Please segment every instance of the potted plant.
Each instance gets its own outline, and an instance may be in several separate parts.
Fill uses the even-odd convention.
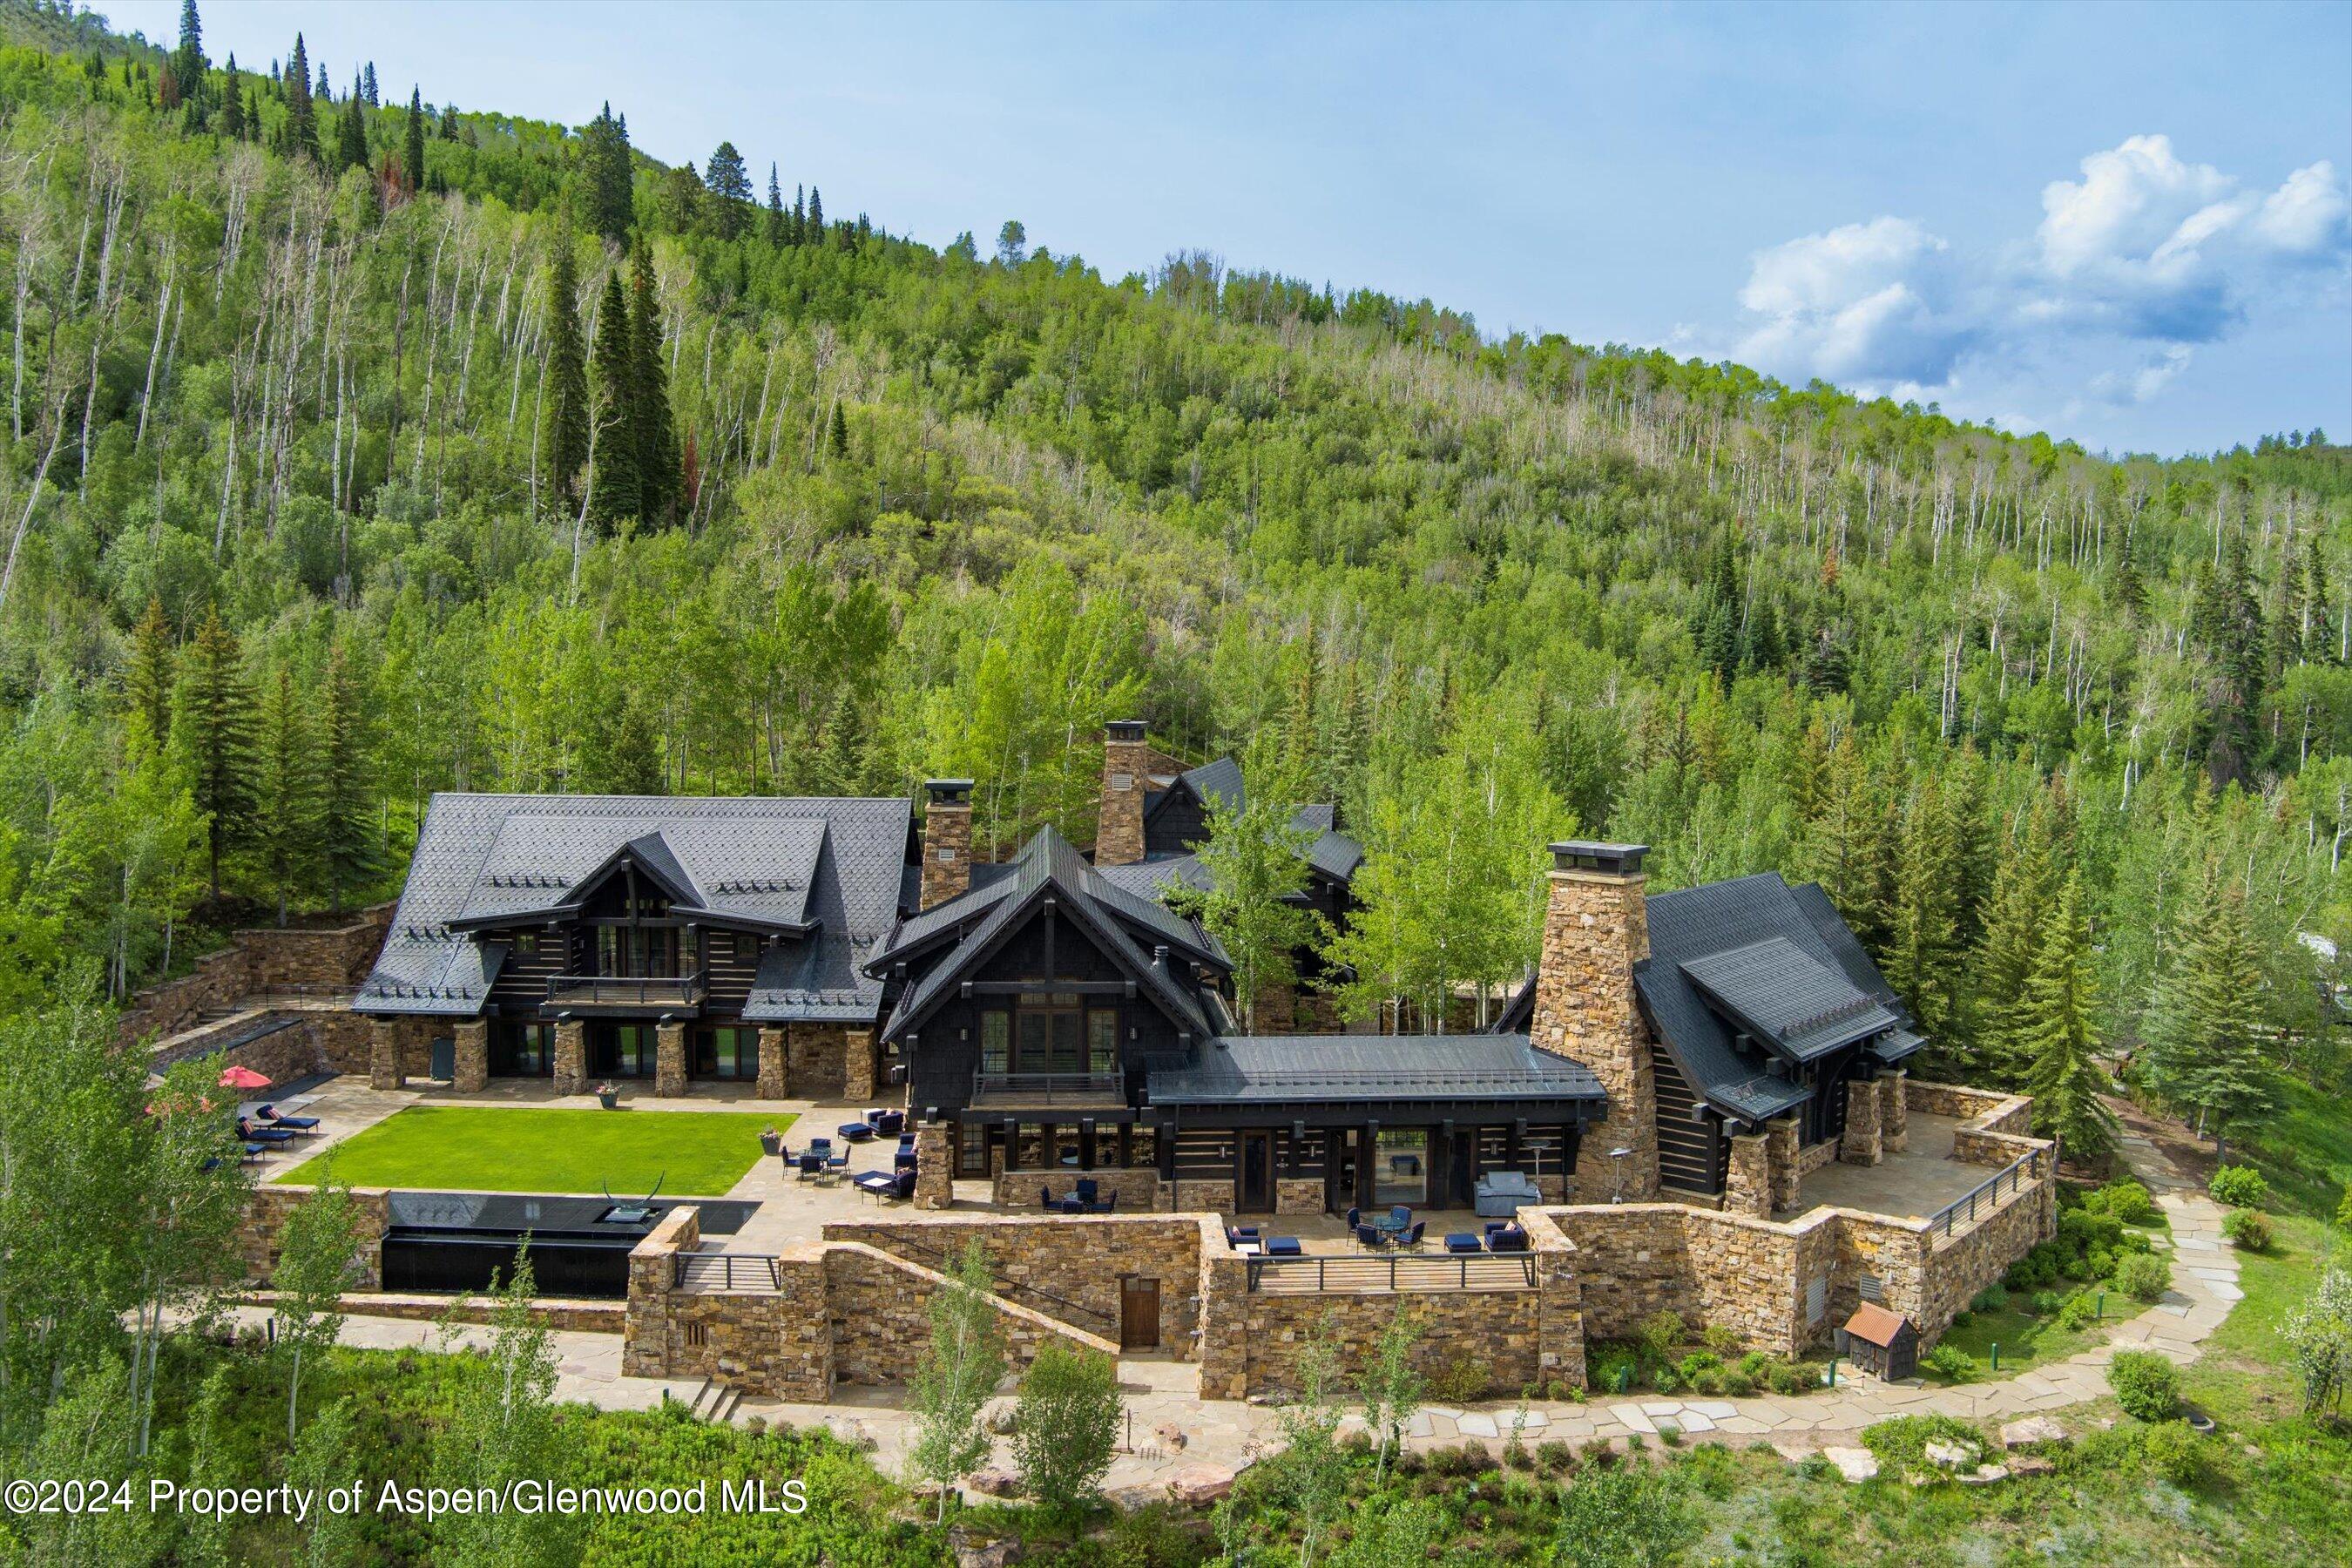
[[[771,1125],[763,1129],[759,1135],[761,1146],[764,1155],[772,1157],[780,1152],[782,1145],[780,1132]]]
[[[604,1109],[614,1110],[618,1108],[619,1086],[609,1080],[598,1082],[593,1090]]]

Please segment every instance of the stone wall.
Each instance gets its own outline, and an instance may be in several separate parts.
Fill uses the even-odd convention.
[[[2000,1207],[1969,1228],[1946,1238],[1930,1233],[1920,1304],[1915,1315],[1924,1343],[1941,1334],[1979,1293],[2002,1277],[2012,1263],[2038,1243],[2056,1234],[2055,1181],[2045,1178],[2004,1199]]]
[[[947,1275],[863,1243],[829,1241],[821,1245],[835,1379],[865,1385],[910,1380],[927,1350],[929,1339],[929,1306],[934,1292],[950,1284]],[[1024,1368],[1045,1344],[1053,1342],[1117,1358],[1118,1341],[1081,1330],[1000,1295],[992,1298],[1012,1366]]]
[[[1222,1228],[1214,1215],[1023,1216],[999,1214],[826,1223],[822,1231],[826,1241],[859,1242],[931,1269],[945,1270],[952,1256],[977,1237],[986,1248],[1002,1290],[1011,1300],[1091,1332],[1113,1338],[1118,1334],[1122,1275],[1142,1275],[1160,1281],[1161,1349],[1190,1358],[1200,1321],[1202,1258],[1227,1253]]]
[[[1216,1180],[1191,1179],[1174,1181],[1171,1202],[1175,1211],[1188,1213],[1228,1213],[1235,1207],[1235,1184],[1231,1179]]]
[[[674,1209],[632,1251],[623,1350],[624,1375],[664,1377],[707,1376],[734,1386],[794,1402],[821,1404],[831,1396],[835,1369],[826,1273],[821,1247],[805,1243],[777,1258],[778,1289],[759,1290],[679,1290],[672,1284],[676,1255],[698,1249],[699,1212],[689,1206]]]
[[[1800,1237],[1807,1226],[1792,1226],[1673,1204],[1569,1206],[1541,1211],[1574,1247],[1586,1331],[1593,1339],[1633,1339],[1643,1320],[1662,1310],[1675,1312],[1695,1332],[1700,1325],[1728,1327],[1750,1348],[1788,1354],[1800,1345],[1802,1284],[1799,1278]]]
[[[387,902],[366,910],[347,923],[323,927],[254,928],[235,932],[229,947],[199,958],[192,973],[139,991],[121,1018],[118,1037],[125,1045],[149,1036],[173,1036],[199,1023],[204,1014],[234,1008],[265,992],[332,992],[354,989],[372,968],[395,906]]]
[[[787,1026],[786,1093],[792,1097],[836,1101],[848,1098],[847,1029],[840,1025],[794,1023]]]
[[[278,1255],[278,1237],[289,1215],[310,1197],[315,1189],[307,1185],[259,1185],[251,1190],[233,1243],[235,1256],[241,1260],[246,1280],[265,1283],[276,1268]],[[355,1187],[348,1189],[361,1217],[362,1243],[355,1256],[353,1288],[368,1291],[382,1286],[382,1241],[389,1226],[388,1189]]]
[[[1145,725],[1139,721],[1119,720],[1105,727],[1104,765],[1093,858],[1097,866],[1122,866],[1142,861],[1145,854],[1144,813],[1155,754],[1145,739]]]
[[[1982,1131],[2021,1134],[2030,1131],[2032,1100],[2028,1097],[1990,1090],[1906,1079],[1903,1082],[1906,1112],[1948,1117],[1979,1123]]]
[[[1574,1189],[1580,1196],[1608,1194],[1618,1181],[1608,1152],[1622,1146],[1633,1152],[1623,1163],[1622,1194],[1637,1200],[1654,1196],[1659,1184],[1651,1039],[1635,998],[1633,968],[1649,956],[1644,876],[1638,870],[1608,873],[1562,865],[1551,870],[1529,1037],[1537,1048],[1567,1057],[1591,1068],[1607,1095],[1606,1116],[1580,1135]]]
[[[1089,1179],[1096,1183],[1097,1201],[1116,1194],[1119,1215],[1171,1210],[1172,1184],[1162,1183],[1155,1167],[1129,1168],[1098,1168],[1091,1171],[1065,1169],[999,1172],[994,1179],[992,1200],[997,1208],[1010,1213],[1040,1212],[1040,1194],[1048,1192],[1057,1201],[1074,1192],[1077,1180]]]

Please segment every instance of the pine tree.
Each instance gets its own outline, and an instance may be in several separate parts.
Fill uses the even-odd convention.
[[[278,924],[286,925],[292,904],[309,894],[318,875],[321,796],[317,752],[304,698],[291,670],[281,665],[270,685],[260,715],[255,838],[260,855],[264,883],[276,900]]]
[[[338,170],[370,167],[370,155],[362,100],[356,85],[354,90],[346,100],[341,115],[337,164]]]
[[[376,68],[371,60],[364,67],[362,78],[362,96],[369,108],[381,108],[381,103]]]
[[[766,212],[764,216],[763,237],[770,246],[776,247],[783,243],[787,215],[782,207],[777,166],[772,162]]]
[[[591,225],[605,238],[617,241],[626,235],[634,221],[633,195],[633,166],[625,118],[614,117],[608,101],[584,132],[583,166],[587,190],[587,209]]]
[[[555,510],[567,516],[577,506],[577,483],[589,455],[589,399],[584,351],[577,311],[577,278],[570,231],[559,225],[550,287],[549,369],[541,435],[541,458]]]
[[[183,0],[179,26],[178,44],[170,59],[170,72],[189,100],[200,106],[203,102],[208,64],[202,47],[202,26],[195,0]]]
[[[836,458],[846,458],[849,452],[849,437],[843,404],[837,400],[834,404],[831,423],[829,445],[832,455]]]
[[[722,141],[709,160],[705,183],[712,197],[719,237],[731,240],[741,233],[753,191],[743,159],[731,142]]]
[[[227,63],[222,110],[222,130],[226,138],[233,142],[244,140],[247,132],[247,119],[238,71],[232,54]]]
[[[1958,935],[1955,916],[1960,858],[1958,828],[1951,816],[1941,783],[1934,772],[1924,772],[1914,784],[1904,816],[1894,884],[1888,977],[1932,1038],[1949,1045],[1948,1028],[1956,1014]]]
[[[641,498],[634,390],[635,352],[626,298],[617,268],[608,273],[599,311],[593,358],[597,432],[594,449],[595,472],[590,513],[593,518],[607,524],[640,516]]]
[[[320,145],[304,41],[299,32],[285,73],[285,97],[289,110],[284,130],[289,150],[318,163],[320,156]]]
[[[1840,735],[1823,773],[1821,809],[1806,837],[1803,862],[1808,876],[1821,884],[1864,946],[1884,962],[1891,949],[1891,900],[1894,858],[1891,816],[1874,784],[1869,768],[1849,735]]]
[[[222,864],[226,857],[247,843],[258,805],[255,778],[257,706],[236,637],[223,625],[216,608],[209,612],[184,656],[173,740],[184,762],[195,804],[207,816],[208,887],[215,900],[220,897]]]
[[[2303,656],[2310,663],[2336,664],[2337,643],[2330,624],[2333,616],[2327,588],[2326,563],[2318,529],[2306,534],[2304,573],[2304,596],[2301,617],[2304,627]]]
[[[2131,623],[2136,625],[2145,613],[2146,602],[2145,585],[2137,563],[2134,531],[2127,527],[2121,544],[2117,567],[2112,584],[2111,600],[2115,607]]]
[[[2235,880],[2209,865],[2200,914],[2179,933],[2148,1023],[2147,1072],[2158,1091],[2176,1105],[2195,1109],[2199,1132],[2211,1131],[2218,1140],[2270,1107],[2270,1075],[2254,1037],[2263,1019],[2261,968],[2249,926],[2243,890]]]
[[[2058,887],[2050,796],[2038,799],[2022,832],[1996,873],[1973,974],[1978,1005],[1977,1055],[1999,1083],[2014,1089],[2023,1082],[2029,1061],[2019,1043],[2026,1022],[2025,997],[2043,946],[2043,921]]]
[[[649,241],[641,239],[633,255],[630,317],[633,363],[634,433],[637,455],[641,517],[648,523],[666,524],[673,521],[679,494],[680,458],[667,388],[659,307],[652,268]]]
[[[413,86],[412,98],[404,129],[404,180],[411,195],[421,194],[425,188],[425,168],[424,110],[421,100],[421,88]]]
[[[330,908],[340,911],[347,907],[347,896],[372,884],[384,868],[373,822],[375,815],[374,773],[370,755],[370,711],[365,694],[344,646],[337,644],[331,652],[320,692],[322,705],[317,740],[320,774],[319,850]]]
[[[789,226],[788,243],[798,247],[805,242],[806,229],[806,195],[804,187],[796,184],[795,200]]]
[[[2046,939],[2025,991],[2015,1038],[2018,1053],[2029,1065],[2024,1087],[2033,1096],[2036,1130],[2056,1137],[2064,1152],[2082,1161],[2095,1161],[2109,1151],[2117,1120],[2100,1098],[2107,1080],[2095,1059],[2092,1028],[2097,1007],[2096,960],[2078,875],[2069,873],[2060,893]]]
[[[820,245],[824,242],[824,224],[820,193],[815,187],[811,186],[808,212],[803,231],[802,244]]]
[[[159,747],[168,740],[174,671],[174,657],[170,629],[159,597],[152,597],[146,611],[134,627],[123,679],[126,710],[143,724],[146,736]]]

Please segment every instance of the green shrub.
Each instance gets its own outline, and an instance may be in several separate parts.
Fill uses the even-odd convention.
[[[2128,1224],[2146,1224],[2158,1217],[2158,1209],[2146,1187],[2136,1180],[2126,1178],[2109,1183],[2085,1196],[2084,1205],[2085,1211],[2111,1215],[2117,1220]]]
[[[1769,1386],[1775,1394],[1794,1395],[1811,1392],[1819,1385],[1819,1379],[1806,1368],[1792,1363],[1781,1362],[1770,1366],[1766,1379]]]
[[[2200,1439],[2185,1420],[2167,1420],[2160,1421],[2141,1434],[2140,1457],[2147,1467],[2176,1487],[2188,1488],[2196,1482],[2202,1470],[2203,1453]]]
[[[2171,1269],[2168,1261],[2150,1254],[2131,1254],[2126,1256],[2115,1268],[2116,1287],[2140,1301],[2151,1304],[2160,1300],[2170,1285]]]
[[[2069,1252],[2085,1254],[2093,1247],[2114,1247],[2123,1233],[2124,1222],[2115,1215],[2085,1208],[2063,1212],[2059,1215],[2058,1244]]]
[[[1574,1448],[1565,1441],[1555,1439],[1543,1442],[1537,1450],[1537,1457],[1543,1468],[1555,1474],[1566,1472],[1573,1467],[1575,1457]]]
[[[2336,1226],[2348,1231],[2352,1231],[2352,1185],[2348,1185],[2337,1209],[2335,1221]]]
[[[1601,1347],[1592,1363],[1588,1375],[1594,1390],[1610,1394],[1621,1393],[1630,1388],[1639,1371],[1638,1358],[1629,1350],[1617,1344]]]
[[[1934,1414],[1896,1417],[1867,1426],[1861,1434],[1863,1443],[1885,1468],[1897,1474],[1934,1470],[1924,1453],[1930,1443],[1950,1444],[1964,1448],[1980,1464],[1990,1449],[1987,1439],[1978,1428],[1956,1417]]]
[[[2059,1312],[2063,1305],[2063,1299],[2054,1290],[2041,1289],[2035,1291],[2030,1299],[2031,1309],[2035,1315],[2048,1317]]]
[[[1676,1365],[1685,1380],[1695,1380],[1700,1372],[1721,1367],[1721,1358],[1710,1352],[1699,1351],[1685,1355]]]
[[[2256,1168],[2242,1165],[2223,1165],[2217,1168],[2209,1183],[2209,1191],[2216,1202],[2231,1208],[2256,1208],[2266,1201],[2268,1191],[2266,1180]]]
[[[2154,1423],[2170,1418],[2178,1405],[2179,1394],[2178,1369],[2167,1358],[2151,1352],[2125,1351],[2117,1352],[2108,1369],[2108,1384],[2125,1412],[2144,1422]]]
[[[1710,1324],[1702,1331],[1701,1342],[1707,1350],[1724,1361],[1727,1361],[1738,1353],[1742,1341],[1738,1331],[1723,1324]]]
[[[2119,1238],[2117,1248],[2118,1254],[2147,1254],[2154,1250],[2153,1243],[2145,1232],[2137,1230],[2126,1230]]]
[[[1921,1359],[1927,1369],[1953,1382],[1964,1381],[1974,1373],[1976,1367],[1974,1358],[1957,1345],[1940,1342]]]
[[[1753,1381],[1759,1382],[1766,1379],[1774,1363],[1774,1358],[1766,1352],[1755,1351],[1743,1355],[1738,1363],[1738,1370]]]
[[[2006,1310],[2010,1303],[2010,1291],[2003,1284],[1995,1283],[1979,1293],[1970,1303],[1971,1310],[1995,1312]]]
[[[1690,1386],[1695,1393],[1711,1398],[1722,1395],[1727,1389],[1727,1373],[1724,1369],[1714,1367],[1703,1367],[1690,1376]]]
[[[1455,1356],[1441,1366],[1429,1379],[1429,1391],[1442,1402],[1454,1405],[1476,1403],[1487,1393],[1490,1385],[1490,1369],[1488,1363],[1465,1354]]]
[[[1725,1370],[1722,1376],[1724,1393],[1733,1397],[1745,1397],[1754,1394],[1756,1388],[1756,1380],[1742,1368],[1735,1367]]]
[[[2260,1210],[2252,1208],[2240,1208],[2231,1211],[2224,1219],[2222,1229],[2224,1236],[2242,1250],[2264,1253],[2270,1249],[2273,1239],[2272,1225],[2267,1215]]]
[[[2098,1304],[2088,1291],[2077,1291],[2066,1299],[2058,1312],[2058,1321],[2061,1326],[2071,1331],[2079,1331],[2088,1328],[2099,1319]]]
[[[1685,1331],[1684,1320],[1674,1311],[1662,1310],[1644,1318],[1636,1329],[1636,1339],[1645,1361],[1661,1364],[1668,1361],[1674,1349],[1684,1341]]]
[[[1685,1381],[1678,1370],[1672,1363],[1659,1365],[1654,1372],[1652,1380],[1656,1390],[1662,1394],[1675,1394],[1683,1388]]]
[[[2086,1254],[2085,1261],[2091,1277],[2095,1279],[2106,1277],[2114,1271],[2116,1265],[2116,1252],[2104,1246],[2094,1246]]]

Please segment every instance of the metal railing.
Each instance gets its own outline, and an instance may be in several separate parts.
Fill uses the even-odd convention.
[[[1456,1290],[1506,1290],[1536,1288],[1536,1258],[1531,1255],[1463,1254],[1425,1256],[1317,1256],[1247,1258],[1248,1289],[1264,1293],[1358,1293]]]
[[[1116,1068],[1106,1071],[1038,1072],[1003,1072],[976,1071],[973,1078],[972,1103],[976,1105],[992,1097],[1016,1099],[1024,1105],[1097,1103],[1108,1100],[1124,1101],[1124,1071]]]
[[[551,975],[548,980],[548,1001],[571,1005],[604,1005],[643,1007],[698,1005],[708,992],[704,974],[679,977]]]
[[[2011,1198],[2022,1191],[2028,1177],[2039,1180],[2043,1152],[2036,1148],[2017,1158],[1990,1179],[1929,1218],[1929,1233],[1949,1237],[1978,1220],[1980,1212],[1988,1215],[2000,1207],[2004,1183]]]
[[[673,1289],[688,1291],[778,1291],[782,1289],[780,1261],[776,1256],[730,1252],[696,1253],[679,1252],[673,1257]]]

